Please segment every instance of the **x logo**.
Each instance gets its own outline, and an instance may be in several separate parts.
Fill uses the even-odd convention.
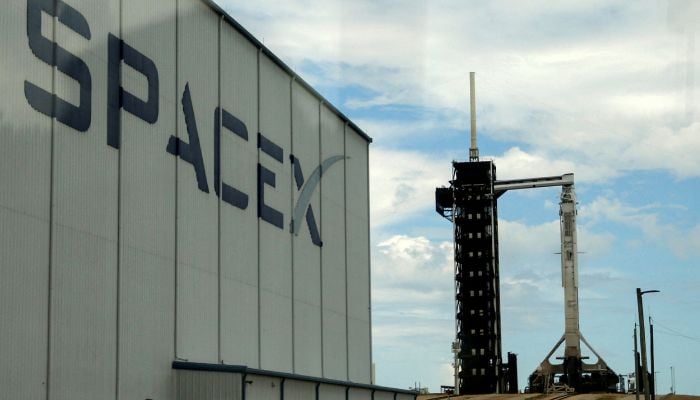
[[[292,220],[290,226],[290,231],[297,237],[301,226],[302,217],[305,212],[305,217],[310,233],[312,241],[315,245],[320,247],[324,244],[321,240],[318,228],[312,208],[310,204],[311,198],[322,177],[323,173],[335,163],[346,158],[345,156],[333,156],[326,159],[313,171],[308,180],[305,181],[299,159],[293,155],[289,155],[294,169],[294,177],[297,188],[300,193],[296,204],[293,211]]]

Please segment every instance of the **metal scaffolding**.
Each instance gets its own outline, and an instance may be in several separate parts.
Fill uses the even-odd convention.
[[[458,375],[456,384],[460,394],[493,393],[505,391],[506,380],[502,376],[502,366],[499,283],[496,199],[494,188],[496,169],[491,161],[478,162],[453,162],[453,177],[450,188],[437,188],[436,193],[436,207],[438,213],[453,222],[454,238],[456,313],[456,337],[458,349],[457,358]]]

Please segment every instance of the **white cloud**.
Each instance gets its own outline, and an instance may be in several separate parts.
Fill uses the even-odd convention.
[[[398,341],[402,338],[414,338],[419,337],[428,340],[435,335],[446,337],[449,344],[453,324],[454,294],[452,251],[451,242],[437,243],[433,242],[424,237],[413,237],[402,235],[396,235],[378,244],[373,252],[372,285],[372,296],[375,323],[372,330],[380,341]]]
[[[449,348],[454,336],[454,293],[452,251],[452,244],[448,242],[437,243],[420,236],[395,235],[377,244],[372,253],[372,282],[373,336],[375,355],[385,363],[378,365],[377,373],[382,383],[405,387],[404,379],[418,378],[430,382],[434,389],[447,378],[442,371],[436,371],[434,366],[443,364],[445,357],[450,357]]]
[[[499,244],[501,260],[501,264],[518,272],[534,270],[549,270],[559,274],[560,259],[558,253],[561,245],[558,210],[553,213],[554,220],[541,224],[529,225],[522,222],[499,219]],[[579,251],[585,251],[589,258],[597,259],[604,257],[612,250],[615,239],[612,234],[581,223],[580,218],[577,225],[578,243]]]
[[[450,156],[436,156],[417,151],[405,151],[373,146],[370,149],[370,174],[371,220],[373,227],[377,228],[403,221],[409,220],[427,212],[432,213],[435,207],[434,188],[450,185],[451,173]],[[498,167],[498,179],[509,179],[559,175],[574,171],[583,171],[576,174],[576,182],[604,182],[616,172],[596,164],[582,168],[571,161],[546,157],[540,154],[526,152],[517,147],[506,149],[502,155],[492,156],[486,155],[481,159],[493,159]]]
[[[617,199],[598,197],[591,202],[582,206],[579,214],[590,221],[591,225],[601,225],[613,222],[632,228],[637,229],[641,232],[646,243],[666,246],[678,257],[685,258],[692,257],[700,244],[700,223],[689,227],[682,227],[662,221],[660,210],[669,207],[656,204],[651,204],[637,207],[628,205]]]
[[[351,98],[340,108],[375,108],[379,105],[418,106],[431,111],[400,128],[386,115],[363,116],[362,125],[382,127],[372,134],[380,145],[402,146],[395,133],[404,132],[404,138],[416,132],[416,125],[432,131],[439,141],[441,128],[466,127],[468,104],[467,71],[477,70],[478,125],[495,138],[525,143],[530,154],[576,168],[576,172],[597,181],[638,169],[665,169],[680,177],[699,176],[700,132],[693,119],[700,111],[694,97],[698,84],[687,79],[689,69],[698,72],[694,59],[686,59],[687,19],[678,16],[695,15],[693,3],[653,1],[631,4],[608,1],[544,3],[540,1],[482,3],[406,1],[401,3],[310,1],[237,3],[221,0],[221,4],[293,67],[309,62],[318,68],[309,70],[309,80],[331,85],[363,87],[372,95]],[[665,18],[669,7],[675,17]]]
[[[434,188],[447,184],[451,173],[449,163],[442,159],[432,157],[416,151],[403,151],[389,150],[374,146],[370,152],[370,173],[371,221],[374,226],[380,226],[414,217],[418,214],[430,210],[434,210]]]
[[[681,178],[697,176],[700,174],[700,133],[700,123],[693,124],[676,130],[664,127],[657,128],[638,141],[634,141],[620,153],[619,159],[622,165],[627,165],[626,169],[660,169],[665,168],[670,170],[675,175]]]
[[[561,175],[567,173],[574,173],[576,181],[603,182],[617,175],[619,173],[605,165],[585,164],[580,164],[571,159],[558,158],[551,155],[532,153],[525,152],[518,147],[514,147],[505,151],[503,155],[499,156],[494,156],[493,159],[498,168],[498,179],[506,179],[529,178]]]
[[[414,300],[425,301],[431,293],[444,291],[452,288],[451,280],[453,276],[452,247],[452,242],[434,243],[424,237],[413,237],[402,235],[395,235],[377,245],[373,262],[373,282],[376,287],[382,287],[388,289],[397,288],[402,291],[402,295],[415,295]]]

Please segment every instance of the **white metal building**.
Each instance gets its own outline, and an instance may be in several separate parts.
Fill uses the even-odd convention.
[[[0,9],[0,324],[0,399],[206,399],[413,398],[414,393],[371,385],[368,156],[369,138],[225,13],[206,0],[8,0]]]

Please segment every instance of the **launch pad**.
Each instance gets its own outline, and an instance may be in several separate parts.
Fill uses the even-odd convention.
[[[619,378],[581,335],[579,324],[577,235],[576,230],[576,198],[573,173],[555,176],[496,181],[496,167],[492,161],[479,161],[476,133],[474,72],[470,74],[471,122],[471,145],[469,149],[469,162],[453,162],[453,172],[449,187],[436,188],[436,212],[453,223],[454,236],[456,340],[453,344],[455,355],[455,394],[517,393],[517,360],[515,354],[508,353],[508,363],[503,363],[501,349],[501,331],[497,199],[507,191],[556,186],[562,187],[560,201],[561,270],[565,301],[565,330],[561,338],[529,378],[529,391],[547,393],[555,385],[574,392],[615,391]],[[581,350],[581,341],[593,352],[598,359],[594,364],[585,363]],[[565,346],[561,364],[552,364],[549,359],[563,343]]]
[[[576,392],[614,391],[618,382],[618,376],[583,337],[579,329],[578,274],[578,260],[576,222],[576,199],[573,174],[558,176],[499,181],[495,179],[495,164],[488,162],[453,162],[453,179],[449,188],[436,188],[436,211],[454,223],[455,251],[456,309],[458,357],[458,385],[461,394],[476,393],[506,393],[517,389],[517,376],[507,372],[516,370],[515,366],[502,363],[498,256],[497,199],[507,191],[512,190],[558,186],[562,187],[560,208],[561,260],[562,283],[565,300],[565,333],[529,378],[529,391],[534,392],[548,392],[553,385],[565,386]],[[598,357],[596,363],[586,363],[581,351],[581,341]],[[549,360],[563,343],[565,346],[561,364],[554,364]]]

